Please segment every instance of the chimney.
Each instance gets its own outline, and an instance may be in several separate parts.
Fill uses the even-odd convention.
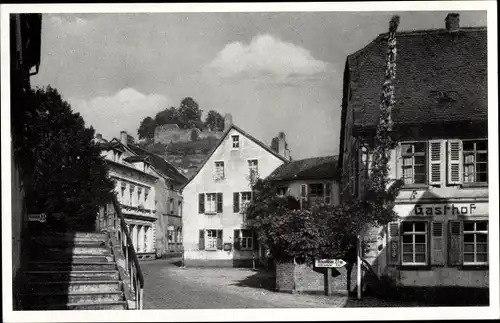
[[[121,131],[120,134],[120,141],[124,146],[128,146],[128,135],[126,131]]]
[[[228,130],[232,125],[232,115],[228,113],[224,117],[224,131]]]
[[[279,154],[284,157],[288,160],[290,160],[290,152],[287,147],[286,138],[284,132],[280,132],[278,135],[278,154]]]
[[[445,20],[446,26],[446,30],[449,32],[454,32],[458,31],[460,26],[459,21],[459,14],[457,13],[449,13],[446,18]]]

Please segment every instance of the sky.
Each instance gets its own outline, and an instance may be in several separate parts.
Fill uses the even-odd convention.
[[[53,86],[83,117],[87,126],[92,126],[107,139],[118,136],[123,129],[135,137],[141,120],[171,106],[178,107],[183,97],[193,97],[205,114],[210,110],[215,110],[222,114],[231,113],[235,124],[267,144],[281,131],[285,132],[291,155],[295,159],[338,154],[341,115],[342,81],[346,57],[366,45],[381,33],[386,32],[391,15],[400,14],[400,30],[443,28],[447,11],[423,12],[269,12],[247,13],[147,13],[43,14],[41,67],[39,74],[31,78],[33,86]],[[486,12],[467,12],[453,11],[460,13],[460,26],[486,26]]]

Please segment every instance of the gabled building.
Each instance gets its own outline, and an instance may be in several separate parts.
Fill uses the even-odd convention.
[[[162,257],[169,254],[179,254],[182,249],[182,196],[179,189],[187,182],[187,178],[182,174],[176,168],[161,157],[145,150],[134,144],[129,144],[128,147],[139,157],[146,157],[153,167],[158,173],[161,176],[155,185],[155,209],[157,217],[155,236],[155,244],[157,257]]]
[[[245,220],[243,212],[246,204],[252,200],[252,191],[250,181],[252,176],[264,178],[281,165],[288,162],[288,158],[277,153],[261,142],[237,126],[232,124],[231,115],[226,115],[224,133],[219,142],[207,157],[196,173],[185,185],[182,190],[184,203],[183,224],[183,234],[184,260],[186,265],[229,266],[251,266],[254,257],[257,261],[263,253],[258,246],[256,236],[245,225]]]
[[[396,201],[395,210],[399,218],[385,227],[369,230],[364,237],[370,251],[363,256],[372,264],[379,275],[388,275],[404,286],[488,286],[488,218],[488,177],[487,28],[460,28],[458,14],[449,14],[446,18],[446,29],[397,32],[397,73],[395,83],[395,106],[393,110],[393,137],[398,143],[397,148],[392,151],[390,161],[390,178],[402,178],[405,184]],[[354,178],[352,192],[362,198],[362,191],[369,167],[366,147],[370,145],[378,122],[381,88],[384,81],[387,34],[381,34],[369,44],[347,58],[344,75],[340,153],[339,162],[342,168],[342,185],[347,188],[350,178]]]
[[[318,157],[296,160],[290,162],[282,165],[272,172],[267,178],[276,184],[277,188],[277,194],[281,196],[289,195],[297,199],[300,203],[301,208],[308,208],[314,204],[321,203],[336,205],[339,203],[339,184],[338,163],[338,156],[326,156],[324,157]]]

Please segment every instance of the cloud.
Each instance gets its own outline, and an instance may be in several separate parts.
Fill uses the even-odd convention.
[[[100,96],[89,100],[73,99],[69,99],[74,112],[79,112],[85,120],[87,126],[91,125],[96,129],[96,133],[101,133],[105,139],[111,140],[114,137],[118,137],[120,131],[125,130],[137,139],[137,130],[142,120],[148,116],[154,116],[158,112],[168,106],[169,101],[165,96],[157,94],[143,94],[132,88],[127,88],[122,90],[111,96]]]
[[[285,83],[297,79],[313,79],[320,74],[330,71],[331,67],[329,63],[315,59],[308,50],[299,46],[286,42],[267,34],[254,37],[249,44],[239,42],[235,42],[227,44],[206,67],[206,71],[213,77],[214,74],[222,78],[247,78],[272,79],[276,81]]]

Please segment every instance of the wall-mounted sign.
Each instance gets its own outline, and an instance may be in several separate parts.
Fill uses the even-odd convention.
[[[174,231],[174,226],[167,226],[167,230],[170,231]]]
[[[223,245],[224,251],[231,251],[232,249],[232,243],[224,243],[224,247]]]
[[[46,214],[44,213],[40,213],[42,214],[28,214],[28,221],[33,222],[38,222],[42,223],[46,222],[47,218]]]
[[[340,268],[346,265],[346,263],[344,260],[340,259],[321,259],[319,260],[315,260],[315,267],[320,268]]]
[[[417,204],[414,209],[415,215],[473,215],[477,209],[476,204],[473,203],[469,204],[457,204],[435,205],[425,205],[427,204],[421,205]]]

